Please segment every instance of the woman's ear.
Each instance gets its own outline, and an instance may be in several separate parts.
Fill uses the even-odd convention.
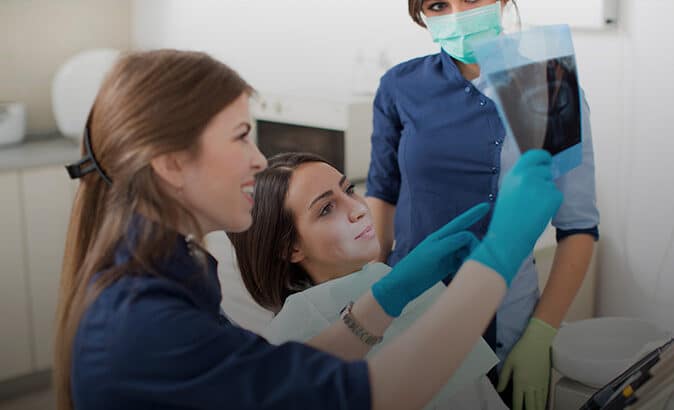
[[[290,262],[293,263],[298,263],[302,262],[305,258],[305,255],[303,251],[297,246],[293,246],[290,257]]]
[[[182,189],[184,186],[184,177],[183,172],[184,168],[183,160],[179,153],[173,152],[159,155],[151,160],[151,166],[153,170],[161,179],[172,187],[178,190]]]

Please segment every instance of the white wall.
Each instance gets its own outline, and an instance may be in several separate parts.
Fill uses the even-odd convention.
[[[597,165],[598,196],[602,219],[598,259],[599,275],[597,308],[600,315],[623,315],[649,318],[674,331],[674,251],[671,244],[674,233],[674,191],[668,168],[674,149],[674,134],[670,129],[670,99],[674,91],[671,74],[674,70],[674,25],[669,21],[674,12],[674,3],[663,0],[618,0],[620,8],[618,28],[602,31],[574,31],[581,79],[591,106]],[[233,66],[259,90],[340,99],[353,92],[375,91],[379,74],[390,64],[437,50],[426,32],[414,25],[407,16],[406,2],[385,0],[334,0],[315,3],[292,0],[257,1],[205,0],[187,2],[176,0],[133,0],[134,42],[138,48],[170,47],[205,50]]]
[[[669,18],[674,12],[674,3],[658,0],[621,0],[620,5],[620,28],[616,32],[600,34],[578,33],[575,37],[582,77],[593,111],[593,126],[596,137],[596,147],[599,201],[602,214],[602,239],[599,251],[599,289],[598,312],[603,315],[627,315],[648,318],[674,330],[674,217],[674,192],[669,169],[674,148],[674,133],[669,122],[672,117],[669,99],[674,90],[671,74],[674,69],[674,28]]]
[[[327,0],[319,3],[295,0],[271,0],[254,2],[225,0],[201,0],[188,2],[177,0],[136,0],[133,5],[134,29],[133,41],[138,48],[172,47],[203,50],[213,54],[237,70],[259,91],[291,93],[305,96],[344,99],[354,92],[375,91],[381,74],[394,63],[436,50],[426,31],[410,23],[404,3],[387,0]]]

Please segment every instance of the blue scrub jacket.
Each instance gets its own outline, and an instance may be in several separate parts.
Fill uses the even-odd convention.
[[[288,343],[274,347],[257,335],[233,325],[220,311],[221,296],[214,258],[205,253],[202,264],[190,255],[190,249],[184,237],[178,236],[171,258],[157,264],[158,275],[143,271],[131,272],[104,290],[89,307],[79,325],[73,347],[72,376],[72,394],[76,409],[322,409],[370,409],[371,402],[367,363],[363,361],[349,362],[299,343]],[[114,259],[114,266],[125,266],[133,254],[128,240],[119,246]]]
[[[464,78],[450,56],[444,52],[415,59],[396,65],[382,77],[374,102],[371,162],[367,179],[367,196],[375,197],[396,206],[394,224],[396,245],[387,262],[393,266],[427,236],[466,210],[481,202],[495,202],[501,178],[516,162],[518,153],[511,139],[506,137],[506,132],[484,83],[476,85]],[[589,108],[583,98],[583,157],[581,165],[555,181],[564,195],[564,202],[552,222],[557,229],[557,240],[573,234],[588,234],[598,239],[599,215],[596,204],[593,149],[589,121]],[[533,259],[531,255],[523,264],[493,322],[484,337],[503,361],[525,329],[539,298],[538,281]],[[491,218],[491,214],[471,229],[480,238],[484,236]]]

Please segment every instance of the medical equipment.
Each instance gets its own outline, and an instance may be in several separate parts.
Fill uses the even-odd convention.
[[[633,318],[611,317],[603,317],[579,321],[562,326],[559,331],[552,348],[553,367],[564,376],[596,389],[600,389],[636,362],[645,354],[672,338],[670,333],[647,321]]]
[[[542,148],[553,154],[553,174],[555,178],[580,165],[582,157],[582,99],[579,86],[574,48],[568,26],[555,26],[539,27],[474,43],[474,51],[481,69],[481,73],[495,90],[495,102],[501,118],[506,127],[509,138],[514,138],[521,153],[531,149]]]
[[[663,409],[674,393],[674,349],[670,349],[674,344],[674,338],[653,350],[597,392],[579,410],[614,410],[627,408],[632,409]]]

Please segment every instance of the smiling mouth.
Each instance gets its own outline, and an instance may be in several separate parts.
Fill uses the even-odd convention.
[[[251,196],[255,195],[254,194],[254,186],[250,185],[246,186],[244,186],[242,190],[245,193]]]
[[[254,185],[247,185],[242,187],[242,192],[244,195],[251,203],[252,204],[254,200]]]
[[[365,236],[369,236],[367,235],[373,232],[373,227],[372,225],[368,225],[361,233],[357,235],[354,239],[359,239]]]

